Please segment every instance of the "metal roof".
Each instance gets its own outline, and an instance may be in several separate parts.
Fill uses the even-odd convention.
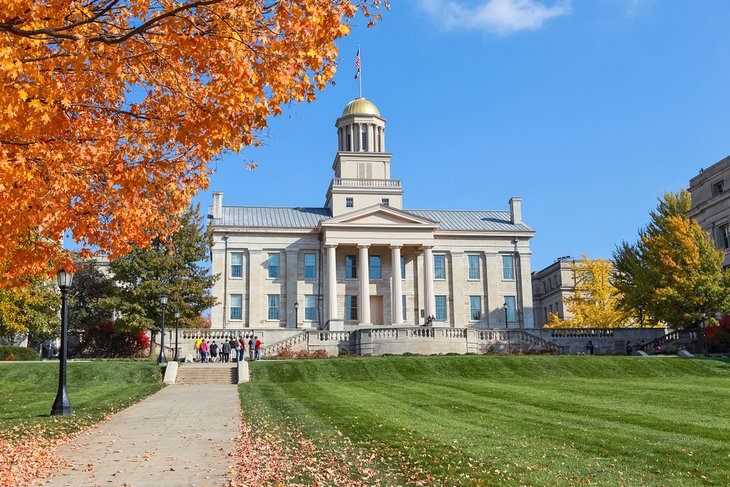
[[[432,220],[439,223],[439,229],[445,231],[481,231],[490,232],[494,231],[515,232],[530,232],[534,230],[524,223],[514,225],[510,220],[510,211],[475,211],[453,210],[403,210],[416,216]]]
[[[219,226],[258,228],[316,228],[320,221],[331,218],[331,211],[327,208],[315,208],[257,207],[223,206],[223,218],[210,220],[212,225]],[[511,224],[509,211],[472,211],[450,210],[401,210],[414,216],[431,220],[439,224],[439,229],[445,231],[523,232],[530,232],[534,230],[525,224]]]
[[[212,224],[218,226],[247,227],[276,228],[316,228],[320,221],[332,217],[329,208],[296,208],[274,207],[255,207],[223,206],[223,218],[212,220]]]

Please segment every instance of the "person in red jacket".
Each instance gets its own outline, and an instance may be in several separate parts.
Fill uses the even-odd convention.
[[[260,354],[261,350],[262,343],[257,336],[254,337],[255,343],[255,360],[260,360],[261,356]]]

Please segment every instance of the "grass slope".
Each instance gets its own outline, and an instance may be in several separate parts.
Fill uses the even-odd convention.
[[[40,431],[52,436],[73,432],[86,425],[96,423],[110,413],[124,408],[159,390],[162,386],[159,367],[154,363],[142,361],[101,361],[97,362],[69,362],[67,372],[67,389],[70,402],[74,410],[74,415],[68,418],[50,417],[49,414],[55,398],[58,385],[58,362],[31,363],[16,363],[0,365],[0,438],[11,439],[36,434]]]
[[[336,438],[337,430],[366,450],[377,452],[383,469],[416,470],[429,485],[730,485],[730,365],[719,361],[628,357],[519,357],[447,356],[443,357],[391,357],[313,361],[259,362],[252,365],[253,382],[240,387],[244,415],[250,423],[295,427],[311,438]]]

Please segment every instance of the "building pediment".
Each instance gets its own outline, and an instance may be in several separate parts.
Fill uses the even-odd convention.
[[[349,227],[390,227],[394,226],[403,227],[414,227],[426,229],[433,229],[438,228],[438,223],[428,219],[415,216],[402,211],[395,208],[383,205],[373,205],[373,206],[365,208],[324,220],[320,221],[320,227],[324,228]]]

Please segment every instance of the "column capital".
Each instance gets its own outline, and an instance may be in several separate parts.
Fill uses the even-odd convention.
[[[323,247],[328,248],[337,248],[338,246],[338,244],[336,243],[327,243],[323,245],[325,246]]]
[[[293,254],[295,255],[299,253],[299,249],[290,249],[288,248],[284,250],[287,255],[291,255]]]
[[[390,247],[392,249],[400,249],[404,246],[400,244],[391,244]]]
[[[370,246],[370,244],[359,244],[357,245],[358,249],[368,249]]]
[[[432,250],[434,246],[431,244],[423,244],[419,247],[424,250],[429,249],[427,250]]]

